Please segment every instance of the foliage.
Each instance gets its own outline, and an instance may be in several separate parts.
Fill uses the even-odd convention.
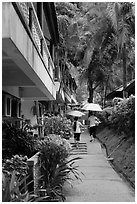
[[[17,177],[22,176],[28,175],[27,174],[28,167],[27,164],[27,158],[28,160],[27,156],[18,155],[14,155],[11,159],[4,159],[3,162],[3,173],[8,174],[6,175],[11,176],[12,172],[15,171],[16,171],[16,175]]]
[[[95,115],[99,118],[99,119],[101,122],[102,123],[98,126],[107,126],[108,124],[108,116],[109,116],[111,115],[103,111]]]
[[[67,119],[66,118],[53,116],[54,117],[49,117],[45,118],[44,123],[44,135],[54,134],[57,135],[61,135],[61,137],[68,139],[69,139],[72,134],[71,131],[71,121]]]
[[[56,145],[63,146],[68,153],[68,155],[71,149],[71,146],[68,140],[67,140],[63,138],[59,135],[51,134],[47,135],[49,136],[45,136],[38,140],[37,141],[37,150],[40,151],[41,151],[42,148],[48,144],[46,143],[55,143]]]
[[[133,136],[131,137],[135,137],[135,97],[133,96],[131,96],[127,99],[125,99],[121,102],[116,105],[112,114],[109,118],[109,122],[111,127],[112,128],[118,131],[118,133],[124,132],[128,137]]]
[[[81,76],[81,81],[85,82],[86,81],[89,94],[90,101],[92,101],[94,91],[100,92],[100,94],[103,100],[103,106],[105,103],[105,98],[108,92],[113,90],[119,86],[124,82],[123,85],[125,88],[126,76],[128,81],[132,80],[135,76],[135,32],[135,20],[134,3],[128,2],[110,2],[112,3],[104,2],[83,2],[75,3],[77,2],[65,3],[56,3],[57,9],[57,16],[62,16],[62,19],[68,19],[69,25],[65,29],[64,33],[67,33],[66,37],[64,37],[64,44],[63,49],[65,48],[67,51],[67,60],[69,61],[80,70]],[[68,43],[68,35],[69,37],[69,41],[74,34],[79,40]],[[126,59],[124,58],[125,54],[122,55],[123,49],[125,45],[126,53]],[[60,35],[63,35],[63,30],[60,29]],[[60,23],[59,28],[61,24],[63,27],[63,23],[58,19]],[[70,11],[74,15],[69,15]],[[123,62],[125,63],[123,67]]]
[[[58,201],[64,201],[65,199],[65,197],[62,191],[62,188],[65,181],[67,181],[71,180],[70,175],[71,172],[75,177],[75,178],[80,179],[80,177],[78,171],[77,166],[74,166],[74,161],[77,159],[79,159],[79,157],[68,161],[68,160],[65,159],[68,157],[68,153],[64,147],[65,146],[58,145],[53,142],[49,142],[40,152],[39,163],[40,161],[40,169],[42,177],[40,181],[41,185],[41,187],[46,189],[47,193],[48,196],[53,199],[58,199]]]
[[[14,125],[9,124],[7,123],[3,123],[3,127],[2,125],[3,131],[3,158],[7,157],[11,157],[13,155],[17,154],[28,155],[26,156],[31,157],[36,151],[35,146],[35,142],[34,138],[30,134],[23,130],[19,128]]]
[[[18,178],[17,180],[17,172],[14,170],[11,175],[11,177],[9,177],[3,173],[2,176],[2,202],[36,202],[45,201],[50,198],[47,196],[45,196],[41,197],[36,194],[29,194],[29,193],[26,188],[27,188],[27,186],[26,181],[28,177],[26,176],[22,177],[24,178]],[[22,187],[22,185],[25,181],[25,186]],[[40,190],[37,191],[40,192]],[[25,191],[24,192],[24,193],[21,192]]]

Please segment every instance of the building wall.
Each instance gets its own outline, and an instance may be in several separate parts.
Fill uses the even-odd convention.
[[[18,87],[10,86],[3,86],[2,89],[4,91],[19,98],[19,88]]]
[[[49,49],[45,48],[43,56],[43,60],[41,60],[41,58],[34,44],[28,35],[15,10],[12,4],[13,3],[3,3],[3,11],[2,16],[3,20],[2,29],[3,49],[6,53],[16,64],[21,71],[27,76],[28,76],[35,85],[37,87],[43,92],[43,96],[47,96],[50,100],[55,100],[56,98],[56,91],[54,82],[53,77],[53,70],[54,66],[48,50]],[[37,43],[36,39],[40,40],[38,35],[37,37],[35,32],[33,35],[35,43]],[[50,62],[49,64],[49,60],[50,58]]]

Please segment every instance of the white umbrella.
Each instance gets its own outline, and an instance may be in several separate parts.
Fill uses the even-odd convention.
[[[84,114],[85,116],[85,114],[79,111],[75,110],[71,111],[66,114],[69,115],[76,117],[82,117]]]
[[[102,111],[102,110],[99,104],[89,103],[88,103],[84,105],[82,109],[84,110],[97,111]]]

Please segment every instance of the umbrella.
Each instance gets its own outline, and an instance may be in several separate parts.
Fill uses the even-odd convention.
[[[99,104],[89,103],[88,103],[84,105],[82,109],[85,110],[98,111],[102,111],[102,110]]]
[[[85,114],[79,111],[75,110],[71,111],[66,114],[69,115],[76,117],[82,117],[84,114],[85,116]]]

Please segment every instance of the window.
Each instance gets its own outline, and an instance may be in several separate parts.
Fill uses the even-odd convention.
[[[21,117],[21,104],[20,99],[9,94],[5,92],[3,92],[2,95],[2,116],[15,117]]]
[[[5,115],[7,116],[11,116],[11,97],[9,96],[5,96]]]
[[[11,114],[12,117],[17,117],[17,116],[18,110],[17,112],[18,108],[18,103],[16,99],[12,99],[12,103]]]
[[[18,117],[21,117],[21,103],[19,101],[18,106]]]
[[[2,116],[6,115],[5,114],[5,96],[6,95],[2,94]]]
[[[39,116],[42,117],[42,107],[40,103],[39,106]]]

